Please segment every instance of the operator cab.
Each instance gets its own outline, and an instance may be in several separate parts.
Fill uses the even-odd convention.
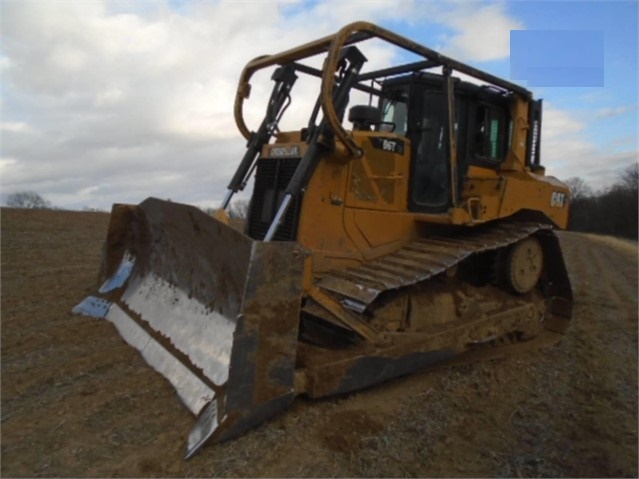
[[[450,155],[448,151],[446,101],[443,76],[421,72],[384,81],[380,101],[381,121],[378,131],[393,131],[397,134],[406,136],[411,141],[411,182],[409,190],[408,206],[411,211],[431,213],[445,213],[451,205],[450,184]],[[508,93],[494,87],[480,86],[454,78],[455,106],[455,139],[457,147],[457,192],[461,192],[469,164],[498,169],[506,157],[512,129],[509,110]]]

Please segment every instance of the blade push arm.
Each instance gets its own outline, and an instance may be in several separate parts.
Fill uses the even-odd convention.
[[[297,167],[295,172],[288,185],[282,202],[265,236],[264,241],[271,241],[280,225],[288,209],[294,195],[299,194],[312,174],[321,156],[322,149],[328,149],[334,135],[329,119],[325,116],[318,127],[313,129],[308,148]],[[348,101],[348,95],[352,86],[357,80],[358,74],[366,59],[356,47],[352,46],[342,49],[340,60],[337,64],[341,71],[336,87],[332,93],[332,102],[338,118],[343,118]],[[334,74],[329,77],[334,78]],[[324,78],[329,76],[325,74]]]
[[[264,144],[268,143],[272,135],[277,132],[279,120],[290,103],[290,92],[297,78],[294,68],[287,64],[275,70],[272,77],[275,82],[267,108],[266,114],[257,132],[251,133],[248,143],[246,152],[239,166],[229,184],[227,193],[221,206],[222,210],[227,208],[232,196],[235,192],[243,190],[255,166],[256,160]]]

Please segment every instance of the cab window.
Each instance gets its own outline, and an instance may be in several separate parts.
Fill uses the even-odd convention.
[[[393,91],[390,98],[382,98],[382,123],[379,127],[380,131],[392,131],[397,134],[406,136],[408,120],[408,111],[407,107],[408,93],[407,87]]]
[[[475,115],[475,131],[473,145],[473,153],[476,158],[493,162],[500,162],[504,159],[506,140],[506,116],[504,111],[500,108],[484,104],[480,104],[476,106]]]

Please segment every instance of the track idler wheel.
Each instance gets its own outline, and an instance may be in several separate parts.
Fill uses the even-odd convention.
[[[511,247],[506,258],[506,271],[505,278],[508,285],[514,292],[521,294],[531,291],[536,285],[541,275],[544,263],[543,252],[540,242],[537,238],[530,236],[518,242]]]

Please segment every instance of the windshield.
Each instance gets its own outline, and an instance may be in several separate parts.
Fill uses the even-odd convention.
[[[402,135],[406,135],[407,129],[407,105],[408,93],[404,88],[391,93],[391,98],[382,98],[382,121],[384,122],[380,127],[380,131],[391,131],[393,125],[395,126],[393,132]]]

